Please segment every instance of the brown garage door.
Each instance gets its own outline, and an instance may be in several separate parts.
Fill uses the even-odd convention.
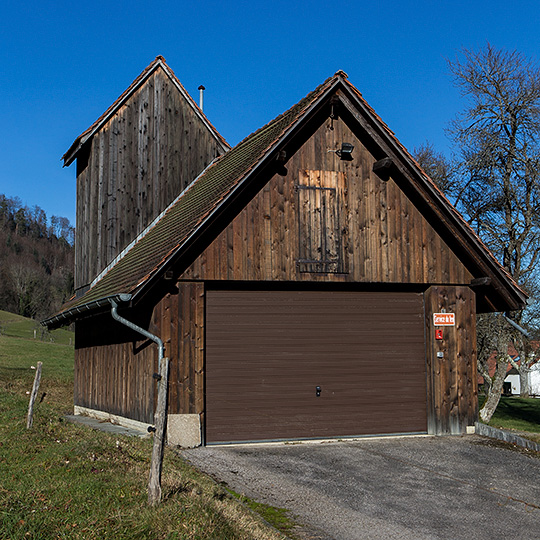
[[[300,438],[312,438],[426,431],[426,391],[423,298],[421,294],[375,292],[369,293],[295,291],[208,291],[206,321],[206,443],[218,442]]]

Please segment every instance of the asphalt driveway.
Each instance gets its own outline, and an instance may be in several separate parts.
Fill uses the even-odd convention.
[[[183,455],[196,466],[237,491],[261,502],[289,509],[303,527],[298,534],[304,538],[346,540],[367,539],[423,539],[540,540],[540,457],[534,452],[513,450],[495,441],[474,435],[463,437],[431,437],[364,439],[348,442],[337,442],[225,447],[216,446],[182,451]]]

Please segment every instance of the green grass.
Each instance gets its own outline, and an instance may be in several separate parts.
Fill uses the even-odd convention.
[[[170,448],[165,451],[162,482],[163,502],[153,509],[147,505],[147,486],[152,440],[107,434],[64,421],[64,414],[72,412],[73,346],[36,340],[31,337],[16,337],[3,334],[0,339],[0,538],[14,540],[39,539],[190,539],[273,540],[282,537],[214,481],[192,467]],[[36,404],[33,429],[26,430],[27,393],[31,390],[35,371],[30,368],[39,360],[44,362],[39,396],[45,395],[42,401]],[[21,330],[26,323],[13,317]]]
[[[26,380],[34,377],[32,366],[36,367],[37,361],[42,361],[44,373],[50,379],[59,380],[65,383],[72,383],[73,375],[74,348],[72,346],[34,340],[0,335],[0,380]]]
[[[528,438],[540,443],[540,399],[532,398],[506,397],[501,397],[499,404],[489,424],[494,427],[515,431],[526,432]]]
[[[226,488],[229,493],[251,509],[260,515],[269,523],[274,527],[285,534],[290,538],[295,539],[296,537],[293,532],[297,525],[290,517],[290,511],[287,509],[275,507],[262,503],[257,502],[228,488]]]
[[[33,339],[42,342],[57,343],[67,345],[73,345],[74,341],[74,332],[64,329],[58,329],[50,332],[37,321],[20,316],[15,314],[0,310],[0,335],[29,339]]]

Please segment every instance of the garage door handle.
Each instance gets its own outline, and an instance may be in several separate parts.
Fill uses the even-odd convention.
[[[320,397],[321,393],[321,388],[320,386],[316,386],[316,396],[319,397]]]

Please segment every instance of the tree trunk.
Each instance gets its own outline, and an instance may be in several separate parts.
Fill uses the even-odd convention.
[[[493,376],[486,400],[480,412],[480,419],[485,423],[489,423],[497,407],[500,400],[508,363],[506,356],[507,355],[497,356],[497,364],[496,371]]]
[[[529,380],[529,369],[522,365],[519,371],[520,383],[520,397],[524,398],[528,398],[530,393]]]

